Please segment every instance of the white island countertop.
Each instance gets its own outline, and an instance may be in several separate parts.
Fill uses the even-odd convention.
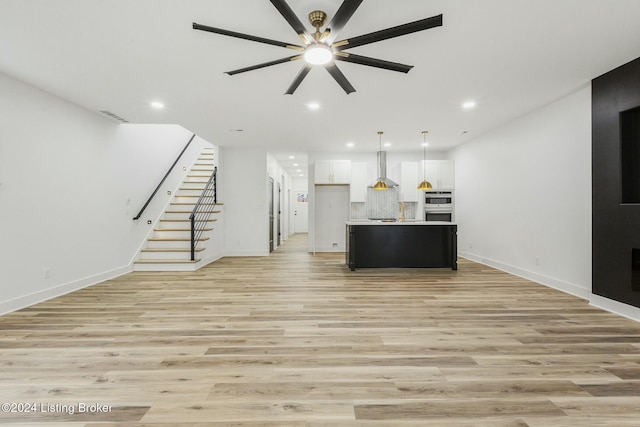
[[[368,225],[377,226],[381,225],[402,226],[412,225],[427,226],[458,225],[454,222],[436,221],[415,221],[407,220],[403,222],[399,220],[395,221],[379,220],[351,220],[346,222],[347,225]]]

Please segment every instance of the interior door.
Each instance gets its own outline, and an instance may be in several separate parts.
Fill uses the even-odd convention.
[[[279,181],[277,184],[276,213],[277,215],[276,229],[277,233],[277,246],[281,246],[281,237],[282,233],[281,224],[281,213],[282,215],[281,208],[282,203],[281,190],[281,184]]]
[[[294,203],[294,233],[308,233],[308,194],[306,190],[304,191],[296,191],[296,199]]]
[[[272,252],[274,249],[274,182],[273,178],[268,178],[268,202],[269,206],[268,210],[269,214],[269,252]]]

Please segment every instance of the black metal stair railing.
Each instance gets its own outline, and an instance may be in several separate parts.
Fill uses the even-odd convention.
[[[143,213],[150,203],[167,178],[170,174],[175,166],[178,162],[193,140],[197,135],[193,134],[183,149],[169,169],[158,185],[144,205],[141,209],[139,213],[132,220],[139,220]]]
[[[199,242],[211,216],[214,213],[217,202],[217,167],[215,167],[213,172],[208,181],[189,218],[191,226],[191,260],[195,262],[195,253],[197,245]]]

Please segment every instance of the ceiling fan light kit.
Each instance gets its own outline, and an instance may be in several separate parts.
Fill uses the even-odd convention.
[[[304,54],[304,58],[306,62],[312,65],[323,65],[329,63],[333,58],[333,53],[331,49],[327,45],[318,43],[319,44],[313,44],[306,48]]]
[[[303,46],[199,24],[194,22],[193,29],[210,32],[218,34],[281,47],[304,53],[226,72],[226,74],[233,75],[305,58],[305,63],[285,93],[293,95],[313,66],[322,65],[347,94],[356,91],[334,62],[341,61],[406,73],[414,66],[353,54],[344,50],[437,27],[442,25],[442,15],[435,16],[355,37],[336,41],[337,36],[347,23],[364,0],[344,0],[332,19],[322,32],[321,28],[325,25],[327,14],[319,10],[312,11],[308,16],[310,24],[316,29],[313,34],[309,33],[285,0],[269,0],[303,41]]]

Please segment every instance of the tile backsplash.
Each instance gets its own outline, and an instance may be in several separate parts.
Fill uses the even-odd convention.
[[[401,217],[400,200],[400,192],[398,187],[393,187],[383,191],[370,188],[367,189],[367,202],[355,202],[351,203],[351,219],[357,220],[366,219],[398,219]],[[416,219],[417,202],[405,202],[405,219]]]

